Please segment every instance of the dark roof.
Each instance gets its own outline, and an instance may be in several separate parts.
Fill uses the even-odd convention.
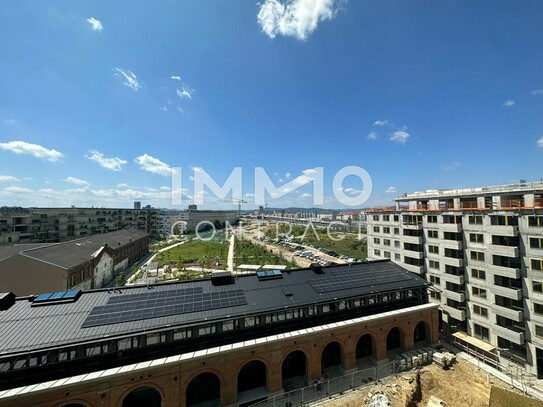
[[[118,231],[90,236],[61,243],[46,245],[21,251],[21,255],[66,269],[77,266],[92,259],[97,252],[106,244],[113,249],[117,249],[131,242],[147,236],[147,233],[134,229],[124,229]]]
[[[169,327],[193,325],[240,316],[263,313],[288,308],[293,308],[378,293],[392,292],[402,289],[424,289],[429,285],[425,280],[390,261],[369,262],[325,267],[320,274],[309,268],[282,272],[282,278],[260,280],[255,274],[237,277],[231,285],[213,285],[211,279],[185,281],[147,286],[124,287],[119,290],[86,290],[74,303],[61,303],[45,306],[35,306],[26,298],[18,298],[8,310],[0,312],[0,348],[3,353],[14,353],[89,341]],[[221,305],[202,310],[175,314],[153,313],[161,298],[187,295],[213,295],[221,300],[234,294],[234,300],[228,299],[226,304],[240,304],[235,306]],[[118,306],[125,304],[132,312],[137,313],[136,318],[129,318],[124,322],[111,322],[107,307]],[[105,318],[105,324],[88,324],[94,316]],[[144,312],[148,319],[136,319]],[[155,302],[152,308],[148,299],[152,297]],[[137,301],[141,301],[145,306],[135,305]]]
[[[0,245],[0,262],[6,259],[14,256],[18,254],[23,251],[36,248],[50,245],[46,243],[36,243],[32,244],[20,244]]]

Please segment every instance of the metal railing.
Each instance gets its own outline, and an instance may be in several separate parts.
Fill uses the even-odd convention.
[[[281,407],[286,406],[290,407],[299,406],[303,406],[327,398],[331,398],[335,395],[340,395],[347,391],[370,386],[376,381],[392,375],[395,375],[410,367],[400,364],[398,360],[381,365],[361,370],[341,376],[328,379],[321,379],[320,383],[316,382],[307,386],[290,391],[271,397],[266,400],[252,404],[251,407]]]

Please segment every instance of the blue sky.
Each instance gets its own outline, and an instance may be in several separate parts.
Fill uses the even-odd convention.
[[[5,1],[0,21],[0,205],[129,207],[135,199],[159,207],[186,207],[198,192],[192,186],[193,167],[201,167],[221,185],[235,167],[242,167],[243,198],[254,208],[254,167],[262,167],[278,187],[301,176],[300,181],[316,167],[324,168],[325,207],[345,207],[335,198],[332,179],[339,169],[352,164],[365,168],[373,180],[371,197],[363,206],[384,205],[403,192],[509,183],[522,179],[539,180],[543,175],[543,3],[506,1],[389,1],[277,0],[179,1],[150,2],[108,1],[83,2]],[[281,196],[266,198],[269,206],[313,206],[313,189],[309,184]],[[182,205],[171,206],[171,168],[182,168]],[[368,186],[352,175],[343,181],[344,193],[355,196]],[[205,207],[231,207],[208,194]]]

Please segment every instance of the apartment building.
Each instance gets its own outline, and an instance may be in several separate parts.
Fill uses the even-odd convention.
[[[422,275],[433,285],[430,295],[433,302],[439,304],[443,328],[446,334],[459,330],[469,334],[468,341],[476,348],[484,348],[506,363],[513,361],[530,373],[543,379],[543,182],[528,183],[522,182],[518,184],[454,190],[432,190],[404,195],[396,199],[395,207],[367,209],[368,231],[368,259],[390,258],[412,272]]]
[[[178,222],[184,222],[185,230],[193,233],[200,222],[208,222],[218,227],[224,227],[226,222],[235,223],[237,219],[236,211],[198,210],[194,204],[188,209],[180,211],[157,209],[147,206],[142,208],[137,201],[134,206],[140,209],[111,208],[0,208],[0,244],[21,243],[56,243],[88,236],[126,229],[135,229],[145,232],[153,238],[170,237],[172,225]]]
[[[157,221],[159,210],[149,207],[141,209],[101,208],[0,208],[0,244],[11,243],[54,243],[97,234],[101,234],[124,229],[136,229],[144,232],[154,237],[157,235]]]

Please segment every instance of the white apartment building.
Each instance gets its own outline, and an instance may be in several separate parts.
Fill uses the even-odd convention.
[[[527,372],[543,379],[543,182],[530,183],[522,182],[518,184],[454,190],[432,190],[404,195],[396,199],[395,207],[370,209],[366,211],[368,226],[368,259],[389,258],[411,271],[424,276],[432,283],[431,300],[439,304],[444,332],[463,331],[470,335],[467,339],[475,348],[484,348],[500,362],[516,362]]]

